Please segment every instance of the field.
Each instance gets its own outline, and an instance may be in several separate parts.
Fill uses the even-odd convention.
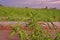
[[[32,14],[35,19],[35,20],[48,21],[48,20],[55,21],[60,21],[60,10],[56,9],[42,9],[34,8],[36,9],[30,8],[15,8],[11,7],[13,8],[9,7],[0,7],[0,21],[16,21],[25,20],[30,18],[30,14]]]
[[[2,34],[2,37],[3,37],[3,33],[4,33],[4,36],[7,31],[5,31],[5,30],[8,30],[10,36],[9,37],[11,36],[11,38],[9,38],[9,40],[13,40],[14,35],[17,33],[18,36],[19,37],[19,39],[14,39],[14,40],[60,40],[60,31],[59,32],[57,32],[57,29],[55,27],[57,25],[53,24],[53,22],[60,22],[60,10],[59,9],[47,9],[47,8],[41,8],[40,10],[39,8],[15,8],[15,7],[4,7],[4,6],[0,6],[0,22],[3,22],[2,24],[0,24],[0,32],[2,33],[0,35]],[[4,22],[12,22],[13,21],[13,22],[17,22],[17,24],[16,25],[10,24],[9,25],[5,25]],[[21,22],[22,23],[22,22],[27,22],[27,23],[23,23],[23,25],[20,25],[19,22]],[[50,22],[52,24],[52,28],[50,28],[50,26],[48,22]],[[44,23],[47,23],[48,26],[44,26],[44,27],[46,27],[46,28],[43,28],[43,25],[46,25]],[[53,37],[51,36],[53,34],[55,35]],[[4,30],[5,32],[1,31],[1,30]],[[51,32],[54,32],[51,34]],[[4,27],[3,29],[2,27]],[[21,21],[23,21],[21,22]],[[24,24],[26,24],[24,25]],[[9,31],[10,31],[10,32]],[[7,34],[6,34],[7,35]],[[11,35],[10,34],[11,34]],[[1,36],[0,36],[1,37]],[[1,38],[0,38],[1,39]],[[3,40],[3,39],[2,40]]]

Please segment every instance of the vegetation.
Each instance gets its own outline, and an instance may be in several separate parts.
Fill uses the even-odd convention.
[[[36,15],[33,15],[32,13],[29,14],[30,15],[30,18],[29,21],[30,21],[30,24],[28,25],[27,30],[24,30],[22,28],[21,29],[17,26],[13,28],[14,29],[13,32],[11,33],[11,35],[13,37],[15,33],[18,32],[19,38],[20,38],[20,40],[52,40],[52,38],[50,36],[49,32],[46,30],[44,32],[42,31],[42,26],[41,25],[37,24],[37,21],[35,20],[35,17]],[[29,29],[31,29],[29,30]],[[21,26],[20,26],[21,27]],[[32,28],[32,29],[31,28]],[[47,34],[48,33],[48,34]]]
[[[60,13],[60,10],[56,9],[42,9],[34,8],[36,9],[32,8],[20,8],[8,7],[1,7],[0,5],[0,21],[20,21],[21,19],[24,20],[31,18],[30,17],[29,13],[30,14],[31,13],[37,16],[34,17],[36,21],[37,20],[46,21],[51,19],[53,21],[60,21],[60,15],[59,17]]]
[[[44,32],[42,32],[42,26],[41,25],[37,24],[37,21],[45,21],[45,22],[51,22],[52,24],[54,23],[52,23],[54,21],[56,22],[56,21],[60,21],[60,10],[57,9],[47,9],[45,8],[45,9],[38,9],[38,8],[35,8],[35,9],[34,8],[28,8],[26,7],[26,8],[13,8],[13,7],[2,7],[0,6],[0,21],[25,21],[26,22],[26,20],[30,19],[30,24],[28,25],[27,30],[25,30],[23,29],[24,27],[18,26],[18,24],[15,27],[13,27],[13,30],[11,34],[11,37],[13,37],[15,33],[18,33],[20,40],[52,40],[52,38],[50,36],[49,32],[46,30]],[[56,38],[54,40],[56,39],[56,40],[59,40],[60,36],[57,35]],[[19,23],[19,22],[18,23]],[[54,25],[53,25],[54,26]]]

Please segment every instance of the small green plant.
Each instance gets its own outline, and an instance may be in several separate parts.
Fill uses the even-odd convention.
[[[54,40],[60,40],[60,32],[58,32],[57,31],[56,36]]]
[[[12,38],[16,32],[18,33],[19,37],[20,40],[52,40],[48,32],[46,31],[42,32],[42,26],[38,24],[37,23],[38,20],[34,20],[37,18],[35,18],[36,14],[33,14],[32,12],[30,13],[29,14],[29,19],[30,23],[28,24],[28,28],[32,31],[26,30],[28,31],[24,30],[26,31],[20,30],[19,26],[17,26],[13,28],[13,32],[11,34]],[[29,28],[33,28],[34,27],[33,33],[32,30]],[[26,33],[27,32],[29,33]]]

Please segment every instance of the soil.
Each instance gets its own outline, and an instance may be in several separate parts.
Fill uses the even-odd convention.
[[[10,22],[0,22],[0,40],[10,40],[11,39],[10,36],[11,31],[12,33],[12,28],[8,25],[11,24],[13,25],[17,23],[15,22],[10,23],[12,22],[8,23]],[[56,33],[56,32],[60,32],[60,22],[53,22],[56,26],[56,30],[53,30],[53,31],[48,27],[47,23],[43,22],[42,24],[43,28],[43,30],[48,30],[51,34],[51,36],[54,40]],[[16,40],[19,40],[18,34],[15,34],[14,38],[12,39]],[[49,23],[49,24],[51,27],[52,29],[52,26],[50,22]],[[40,24],[41,24],[41,23],[40,22]]]

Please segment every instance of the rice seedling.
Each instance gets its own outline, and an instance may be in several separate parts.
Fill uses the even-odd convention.
[[[0,7],[0,17],[9,17],[5,20],[9,21],[22,21],[27,22],[27,25],[26,26],[22,26],[21,28],[21,24],[19,27],[18,24],[14,27],[12,28],[13,30],[10,36],[11,36],[12,39],[17,32],[19,36],[19,39],[22,40],[52,40],[52,37],[51,39],[50,35],[46,29],[43,33],[42,31],[42,27],[40,23],[40,25],[38,24],[37,23],[38,20],[47,22],[47,23],[49,26],[48,22],[50,22],[53,26],[54,30],[55,28],[55,24],[54,26],[53,22],[60,21],[60,10],[54,9],[38,9],[24,8],[19,8],[5,7]],[[4,21],[4,19],[2,18],[0,18],[0,21]],[[28,28],[26,29],[28,30],[23,30],[24,27]],[[58,38],[57,37],[54,39],[56,39],[60,40],[58,39],[60,37],[59,36],[58,37]],[[50,27],[50,26],[48,27],[52,30]],[[19,23],[20,22],[18,22],[18,23]]]

